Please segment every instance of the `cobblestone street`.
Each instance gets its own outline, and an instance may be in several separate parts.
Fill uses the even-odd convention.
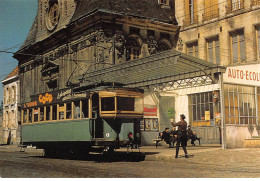
[[[222,150],[218,148],[216,149],[203,149],[198,147],[195,152],[190,147],[190,158],[186,159],[180,155],[180,158],[176,159],[173,158],[175,149],[162,148],[154,149],[150,149],[146,152],[146,148],[140,149],[147,154],[145,161],[136,162],[128,161],[122,157],[118,158],[118,151],[114,156],[111,162],[100,162],[99,155],[93,155],[88,158],[90,159],[82,160],[56,159],[46,158],[42,157],[42,150],[28,149],[24,152],[19,152],[19,150],[11,148],[7,149],[0,149],[0,177],[32,177],[37,178],[48,177],[52,178],[63,177],[73,178],[78,177],[92,177],[105,178],[118,177],[122,178],[131,177],[143,177],[147,178],[170,177],[174,177],[178,178],[189,177],[193,178],[208,177],[212,178],[219,177],[260,177],[260,149],[244,149]],[[166,154],[167,149],[172,156]]]

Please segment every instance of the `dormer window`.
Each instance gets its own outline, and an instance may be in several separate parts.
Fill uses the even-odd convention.
[[[165,6],[169,6],[169,0],[158,0],[158,3],[161,5]]]

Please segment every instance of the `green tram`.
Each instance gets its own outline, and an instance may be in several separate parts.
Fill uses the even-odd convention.
[[[22,104],[22,144],[35,146],[40,149],[44,149],[46,157],[63,153],[74,154],[87,154],[94,147],[100,147],[106,149],[113,150],[125,145],[129,144],[130,141],[136,145],[140,145],[141,141],[140,120],[143,116],[143,91],[139,89],[126,88],[111,86],[100,86],[96,87],[88,87],[77,89],[67,89],[36,95],[31,97],[31,102]]]

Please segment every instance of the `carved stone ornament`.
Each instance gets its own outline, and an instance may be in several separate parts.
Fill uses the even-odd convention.
[[[49,0],[47,4],[46,11],[47,16],[46,17],[46,26],[49,31],[53,31],[57,26],[60,18],[60,9],[59,5],[58,0]]]
[[[148,50],[150,55],[156,53],[158,48],[158,44],[154,37],[152,36],[148,36],[147,39]]]

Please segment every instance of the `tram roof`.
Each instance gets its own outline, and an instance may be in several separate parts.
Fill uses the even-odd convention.
[[[85,83],[84,81],[81,86],[88,85],[88,81],[86,80],[91,80],[91,83],[96,82],[96,83],[103,82],[114,82],[118,83],[123,84],[128,87],[142,87],[170,82],[174,82],[180,80],[188,79],[192,79],[197,77],[208,76],[214,81],[214,73],[224,73],[226,69],[224,66],[217,65],[195,57],[179,52],[175,50],[168,50],[149,56],[142,58],[129,61],[125,63],[116,65],[112,67],[90,72],[84,76]]]

